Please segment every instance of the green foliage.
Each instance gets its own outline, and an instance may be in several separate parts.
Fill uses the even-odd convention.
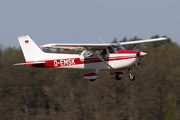
[[[0,119],[5,120],[13,119],[46,120],[57,120],[61,119],[66,120],[110,120],[133,120],[131,119],[140,120],[176,120],[180,119],[179,110],[180,112],[180,75],[179,77],[180,69],[180,49],[177,44],[173,43],[169,38],[169,42],[161,43],[150,43],[144,44],[137,49],[148,53],[141,65],[142,70],[140,73],[136,68],[131,71],[136,75],[136,80],[133,82],[129,81],[128,76],[128,72],[124,70],[125,75],[119,82],[109,77],[109,71],[100,71],[98,79],[92,83],[87,80],[83,79],[83,74],[87,73],[92,71],[86,70],[61,69],[45,68],[36,68],[24,66],[13,66],[14,63],[24,62],[23,55],[21,49],[13,48],[9,48],[3,51],[0,48]],[[135,36],[132,40],[139,40]],[[160,37],[158,36],[153,36],[152,38]],[[125,37],[123,41],[128,41]],[[130,46],[132,50],[134,46]],[[116,42],[117,38],[113,41]]]

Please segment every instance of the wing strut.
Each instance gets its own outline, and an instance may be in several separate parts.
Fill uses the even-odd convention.
[[[113,67],[111,66],[105,61],[97,54],[89,48],[87,46],[87,48],[91,53],[97,57],[104,63],[108,66],[110,67],[111,74],[112,72],[114,76],[115,75],[116,75],[113,71]]]

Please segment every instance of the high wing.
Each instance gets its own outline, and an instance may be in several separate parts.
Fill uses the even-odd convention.
[[[136,44],[144,43],[149,42],[153,42],[158,41],[167,40],[167,38],[158,38],[156,39],[150,39],[144,40],[132,41],[126,42],[122,42],[119,44],[123,45]]]
[[[59,48],[63,49],[76,50],[83,50],[89,48],[93,50],[102,49],[106,48],[112,45],[116,45],[118,44],[116,43],[112,43],[108,44],[109,43],[97,44],[77,44],[61,43],[53,43],[49,44],[46,44],[38,47],[53,48]],[[152,39],[142,40],[134,41],[122,42],[118,43],[120,45],[126,45],[133,44],[137,44],[149,42],[153,42],[158,41],[167,40],[167,38],[155,38],[157,39]]]
[[[100,49],[104,49],[112,45],[110,44],[76,44],[62,43],[53,43],[49,44],[46,44],[38,47],[42,48],[40,47],[51,48],[59,48],[63,49],[76,50],[85,50],[87,48],[94,49],[92,50]]]

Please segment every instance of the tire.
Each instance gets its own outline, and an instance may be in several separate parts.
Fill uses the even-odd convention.
[[[120,78],[119,75],[116,75],[115,78],[117,80],[121,80],[121,76]]]
[[[135,76],[131,74],[129,76],[130,81],[134,81],[135,80]]]
[[[89,79],[89,81],[93,82],[97,79]]]

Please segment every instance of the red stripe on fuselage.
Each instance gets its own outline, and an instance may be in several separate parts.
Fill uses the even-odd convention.
[[[103,62],[98,58],[86,58],[82,60],[79,59],[81,58],[69,58],[65,59],[61,59],[49,60],[44,60],[45,62],[45,64],[30,64],[27,66],[40,67],[60,67],[69,66],[83,64],[87,64],[94,63]],[[124,60],[127,59],[138,58],[135,55],[133,56],[122,56],[110,57],[106,57],[102,58],[103,60],[108,61]],[[36,62],[38,62],[37,60]]]
[[[77,58],[69,58],[65,59],[61,59],[47,60],[42,60],[46,63],[44,64],[36,64],[33,65],[31,64],[27,66],[40,67],[59,67],[70,66],[82,64],[87,64],[92,63],[103,62],[98,58],[87,58],[83,59]],[[121,56],[107,57],[105,57],[101,58],[105,61],[112,61],[121,60],[130,59],[137,58],[136,54],[140,52],[141,51],[132,51],[124,50],[120,50],[112,54],[120,54]],[[122,56],[122,55],[124,54],[135,54],[133,55],[126,55]],[[26,62],[28,63],[32,62],[30,61]],[[35,61],[38,62],[40,61]]]

